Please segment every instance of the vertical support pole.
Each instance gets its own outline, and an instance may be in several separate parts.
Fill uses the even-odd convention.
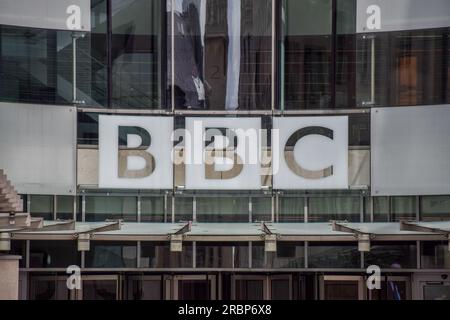
[[[77,103],[77,74],[76,70],[77,62],[76,64],[77,56],[76,51],[77,35],[74,31],[72,34],[72,52],[73,56],[72,63],[72,103],[75,104]]]

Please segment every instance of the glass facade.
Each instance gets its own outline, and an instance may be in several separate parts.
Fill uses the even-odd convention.
[[[168,83],[169,95],[175,108],[180,109],[209,110],[246,110],[271,109],[272,37],[272,0],[253,1],[209,0],[202,2],[193,0],[185,1],[173,1],[172,9],[169,1],[170,16],[168,20],[169,40],[168,54],[169,62]]]
[[[74,220],[86,229],[109,220],[122,220],[132,235],[136,224],[171,226],[173,233],[189,222],[196,226],[211,223],[223,223],[223,229],[230,232],[238,223],[261,228],[261,236],[237,235],[232,239],[183,239],[181,252],[171,251],[170,237],[154,239],[146,233],[107,240],[91,238],[89,252],[78,251],[76,240],[34,240],[13,239],[10,252],[23,256],[19,267],[31,273],[27,295],[31,299],[71,299],[60,278],[48,279],[51,272],[61,278],[67,265],[78,265],[87,270],[116,276],[121,279],[86,279],[82,294],[85,299],[115,299],[121,294],[131,299],[155,299],[189,297],[212,297],[211,291],[220,292],[220,297],[253,299],[306,297],[318,300],[322,288],[333,299],[344,287],[351,298],[358,297],[357,280],[325,280],[326,275],[366,277],[366,266],[377,265],[394,277],[401,275],[409,280],[384,280],[381,291],[366,296],[372,299],[411,298],[410,285],[417,270],[434,272],[450,270],[448,242],[443,233],[433,233],[433,240],[371,240],[370,252],[359,252],[357,238],[334,240],[304,237],[277,238],[276,251],[267,250],[262,222],[272,231],[299,223],[309,231],[335,220],[350,223],[397,223],[401,221],[450,222],[450,196],[433,194],[373,196],[371,164],[374,139],[372,108],[421,107],[450,103],[450,27],[417,28],[408,26],[403,30],[360,31],[358,0],[91,0],[91,30],[85,32],[0,25],[0,102],[73,106],[77,114],[76,134],[75,193],[23,194],[24,206],[33,218],[42,217],[49,229],[48,221]],[[261,174],[261,188],[256,190],[188,190],[184,176],[186,167],[173,165],[173,189],[99,189],[99,115],[148,116],[172,119],[175,129],[186,128],[186,117],[260,118],[262,128],[271,129],[279,117],[348,116],[348,187],[344,190],[276,190],[273,177]],[[131,150],[128,134],[118,134],[118,148]],[[272,154],[276,148],[269,142],[266,153]],[[99,231],[106,238],[112,235],[108,231]]]

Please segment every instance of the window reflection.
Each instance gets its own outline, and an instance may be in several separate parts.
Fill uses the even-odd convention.
[[[112,46],[111,50],[112,62],[112,92],[111,103],[113,107],[122,108],[160,108],[160,82],[161,50],[160,46],[161,22],[161,0],[112,0]]]
[[[232,243],[219,245],[216,243],[205,243],[197,242],[196,249],[196,266],[199,268],[248,268],[248,243]]]
[[[39,217],[43,217],[45,221],[46,220],[54,220],[54,201],[53,196],[49,195],[31,195],[30,198],[30,213],[32,216]]]
[[[308,247],[308,268],[360,268],[361,255],[357,248],[357,245],[353,243],[331,243],[322,242],[318,243],[310,243]]]
[[[331,0],[307,0],[303,1],[293,0],[283,0],[282,41],[282,55],[281,67],[283,92],[281,106],[285,109],[317,109],[330,108],[331,94],[330,74],[331,70],[331,36],[332,32],[331,23]]]
[[[369,102],[377,106],[401,106],[443,104],[450,102],[448,94],[450,73],[449,58],[449,28],[438,29],[386,32],[368,35],[358,35],[357,44],[357,73],[356,82],[357,102],[359,106]],[[373,98],[371,89],[372,81],[375,81],[375,95]],[[375,64],[375,75],[371,73],[372,64]],[[375,50],[375,60],[372,62],[372,50]]]
[[[107,219],[123,219],[127,221],[137,221],[137,198],[132,196],[119,196],[115,197],[101,196],[85,196],[86,206],[86,211],[85,215],[86,221],[104,221]]]
[[[370,252],[365,253],[365,262],[366,266],[375,265],[379,266],[381,268],[391,268],[395,269],[408,268],[416,268],[417,264],[416,245],[414,242],[404,242],[386,243],[388,242],[378,243],[375,242],[371,244],[371,248]]]
[[[271,105],[271,37],[272,5],[271,0],[262,0],[258,1],[248,0],[175,0],[173,9],[172,2],[168,0],[168,10],[171,14],[172,22],[169,18],[168,30],[173,24],[174,44],[174,80],[170,79],[172,75],[170,62],[172,55],[170,45],[168,51],[169,67],[168,71],[169,87],[168,97],[174,96],[174,104],[176,108],[201,110],[205,109],[222,110],[270,109]]]
[[[192,268],[193,264],[193,256],[192,243],[187,242],[183,242],[183,252],[170,252],[170,244],[167,242],[141,242],[141,267],[146,268]]]
[[[445,241],[439,242],[428,241],[422,242],[421,255],[421,267],[425,269],[429,269],[438,268],[446,269],[450,268],[450,253],[448,250],[448,242],[443,242]]]
[[[108,241],[102,242],[91,241],[90,246],[91,246],[90,251],[86,251],[86,268],[137,268],[137,248],[136,243],[132,242],[126,243],[112,242]]]

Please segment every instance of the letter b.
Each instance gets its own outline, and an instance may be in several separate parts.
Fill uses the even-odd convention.
[[[118,174],[119,178],[144,178],[152,174],[155,169],[155,159],[150,153],[146,151],[151,145],[151,136],[145,129],[133,126],[119,126],[119,141],[118,164]],[[131,169],[130,164],[131,160],[137,161],[142,160],[144,161],[144,165],[137,169]],[[124,148],[120,147],[120,140],[123,138],[127,139],[126,140],[127,147]],[[140,139],[140,143],[136,143],[136,138]]]

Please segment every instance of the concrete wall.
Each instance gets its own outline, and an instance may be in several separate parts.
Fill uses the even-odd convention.
[[[21,258],[20,256],[6,255],[0,255],[0,300],[18,300],[19,294],[19,261]]]

